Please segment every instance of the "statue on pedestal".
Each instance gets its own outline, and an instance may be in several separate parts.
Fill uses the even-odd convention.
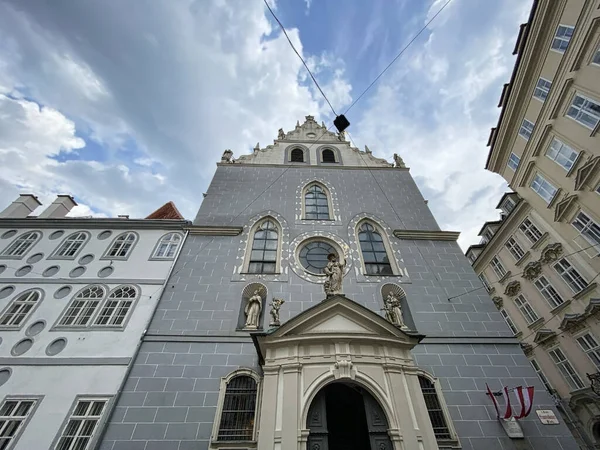
[[[386,315],[386,319],[393,324],[400,327],[402,329],[408,329],[403,320],[403,318],[400,299],[393,292],[389,292],[387,296],[384,301],[385,305],[384,310]]]
[[[323,270],[327,278],[324,284],[324,289],[327,296],[329,296],[342,293],[342,285],[343,273],[346,263],[345,262],[338,262],[338,258],[336,254],[332,253],[327,256],[329,261],[327,265]]]
[[[255,290],[252,296],[248,299],[244,312],[246,316],[245,329],[257,329],[259,325],[261,310],[262,312],[262,298],[259,294],[258,290]]]
[[[230,149],[226,149],[223,154],[221,160],[221,162],[230,163],[232,162],[233,153]]]
[[[285,139],[285,133],[283,129],[281,127],[278,131],[278,140],[281,140]]]
[[[395,165],[394,167],[399,168],[406,168],[405,164],[403,160],[399,155],[395,153],[393,157]]]
[[[279,313],[280,307],[286,302],[282,299],[279,299],[274,297],[272,301],[272,303],[270,303],[271,308],[270,313],[271,317],[271,321],[270,325],[271,327],[280,326],[280,322]]]

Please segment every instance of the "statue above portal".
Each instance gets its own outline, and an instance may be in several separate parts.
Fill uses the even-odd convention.
[[[402,329],[408,329],[404,322],[402,312],[400,299],[394,293],[390,291],[386,297],[384,301],[385,305],[384,309],[387,320],[393,324],[400,327]]]
[[[271,308],[270,313],[272,319],[271,319],[270,327],[280,326],[280,322],[279,311],[281,307],[285,302],[283,299],[279,299],[274,297],[271,304],[270,303]]]
[[[259,290],[255,290],[252,296],[248,300],[244,312],[246,316],[245,329],[257,329],[259,325],[261,310],[262,312],[262,298],[259,294]]]
[[[336,254],[332,253],[327,256],[329,261],[323,271],[327,277],[327,279],[324,284],[324,289],[327,296],[330,296],[342,293],[342,287],[343,273],[346,263],[345,262],[338,262],[338,258]]]

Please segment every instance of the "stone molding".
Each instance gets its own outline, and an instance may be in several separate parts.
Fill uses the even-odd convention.
[[[400,230],[398,229],[393,231],[393,235],[399,239],[408,240],[421,240],[444,241],[455,241],[459,238],[460,232],[450,231],[426,230]]]
[[[507,284],[504,294],[513,297],[517,295],[521,290],[521,286],[520,282],[515,280]]]
[[[193,225],[184,229],[189,231],[190,235],[227,236],[236,236],[242,233],[243,229],[242,227],[216,226],[199,226]]]
[[[182,230],[192,226],[192,222],[188,220],[172,219],[141,219],[87,218],[44,218],[32,217],[27,219],[17,218],[0,218],[0,225],[8,228],[31,229],[40,228],[45,229],[52,228],[84,230],[109,228],[110,229],[137,230],[150,229],[178,230]]]
[[[540,263],[547,264],[556,261],[563,252],[562,244],[557,242],[558,243],[549,244],[541,250]]]
[[[522,277],[527,280],[531,281],[537,278],[541,274],[542,270],[542,265],[540,261],[532,261],[526,265],[523,271]]]

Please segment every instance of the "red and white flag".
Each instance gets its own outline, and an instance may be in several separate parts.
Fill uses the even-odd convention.
[[[534,388],[535,387],[531,386],[524,388],[521,386],[515,388],[516,393],[518,399],[521,406],[521,410],[520,414],[515,416],[516,419],[520,419],[526,417],[530,414],[532,408],[534,393]]]
[[[505,401],[505,409],[504,414],[500,414],[498,403],[494,395],[487,384],[486,385],[488,393],[492,400],[497,413],[497,418],[510,419],[512,415],[512,410],[507,386],[502,389],[502,395]]]

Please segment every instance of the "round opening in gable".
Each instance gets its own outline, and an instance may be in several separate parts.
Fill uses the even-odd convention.
[[[13,236],[17,233],[17,230],[9,230],[5,232],[0,236],[0,238],[5,239],[11,238]]]
[[[82,266],[77,266],[79,267],[75,267],[69,274],[70,277],[75,278],[81,276],[86,270],[86,268]]]
[[[56,339],[49,344],[46,349],[46,354],[49,356],[54,356],[58,354],[63,351],[67,344],[67,340],[65,338],[61,337]]]
[[[28,327],[25,333],[27,336],[32,337],[38,335],[45,328],[46,324],[46,322],[42,320],[38,320],[32,324]]]
[[[54,297],[56,299],[61,299],[67,296],[71,292],[72,288],[69,286],[64,286],[60,288],[55,292]]]
[[[112,235],[112,232],[108,230],[102,231],[104,232],[99,233],[98,238],[100,240],[104,240],[108,238]]]
[[[34,264],[40,261],[44,256],[44,254],[42,253],[35,253],[28,258],[27,261],[28,264]]]
[[[114,268],[111,266],[107,266],[99,270],[98,275],[100,278],[104,278],[109,276],[114,272]]]
[[[19,356],[25,353],[31,348],[33,344],[33,340],[29,338],[25,338],[16,343],[11,350],[11,354],[14,356]]]
[[[20,267],[15,273],[15,276],[20,277],[24,276],[31,272],[32,268],[32,266],[28,265]]]
[[[59,238],[64,234],[64,230],[58,230],[51,233],[51,235],[49,237],[50,240],[55,240]]]
[[[5,298],[9,296],[15,291],[15,287],[13,286],[7,286],[1,289],[0,290],[0,299]]]
[[[45,277],[50,277],[54,275],[59,272],[60,268],[58,265],[53,265],[44,270],[43,275]]]
[[[337,249],[329,242],[322,240],[310,240],[310,241],[300,246],[299,255],[299,260],[304,269],[309,272],[316,275],[323,275],[323,269],[328,265],[328,255],[333,254],[340,258]]]
[[[94,255],[90,254],[86,254],[79,259],[78,263],[81,265],[86,265],[93,261],[94,257]]]

